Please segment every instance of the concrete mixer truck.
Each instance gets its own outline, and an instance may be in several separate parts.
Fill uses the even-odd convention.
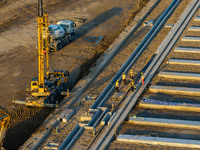
[[[49,25],[50,41],[50,51],[57,51],[61,49],[71,41],[74,39],[75,29],[75,25],[74,21],[62,20],[57,23],[58,24],[53,25]]]

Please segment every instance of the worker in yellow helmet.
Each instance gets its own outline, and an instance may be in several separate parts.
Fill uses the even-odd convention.
[[[117,80],[116,83],[115,88],[117,93],[119,90],[119,80]]]
[[[126,76],[123,71],[122,80],[125,85],[126,83]]]
[[[133,79],[133,70],[130,70],[130,78]]]
[[[134,84],[134,80],[132,78],[131,84],[131,88],[132,92],[133,92],[135,88],[136,88]]]

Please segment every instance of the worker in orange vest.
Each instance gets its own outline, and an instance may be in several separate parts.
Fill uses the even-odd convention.
[[[144,76],[142,71],[141,73],[142,85],[144,85]]]

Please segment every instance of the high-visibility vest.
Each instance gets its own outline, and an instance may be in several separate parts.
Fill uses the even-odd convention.
[[[126,79],[126,75],[124,73],[122,76],[122,80],[125,80]]]
[[[119,82],[117,80],[116,84],[116,87],[119,87]]]
[[[132,81],[131,84],[132,87],[134,87],[134,81]]]

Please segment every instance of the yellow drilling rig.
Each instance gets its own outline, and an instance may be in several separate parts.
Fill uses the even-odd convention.
[[[49,70],[49,55],[51,36],[50,38],[49,25],[48,16],[47,14],[43,14],[43,2],[42,0],[38,0],[38,78],[33,78],[31,82],[31,88],[27,90],[27,95],[26,100],[22,101],[23,100],[13,100],[14,103],[20,104],[24,104],[29,106],[50,107],[57,107],[58,103],[55,99],[56,96],[60,94],[66,85],[67,80],[68,78],[69,72],[65,70]],[[47,74],[45,78],[45,61],[46,63]],[[46,62],[45,60],[46,57]]]

